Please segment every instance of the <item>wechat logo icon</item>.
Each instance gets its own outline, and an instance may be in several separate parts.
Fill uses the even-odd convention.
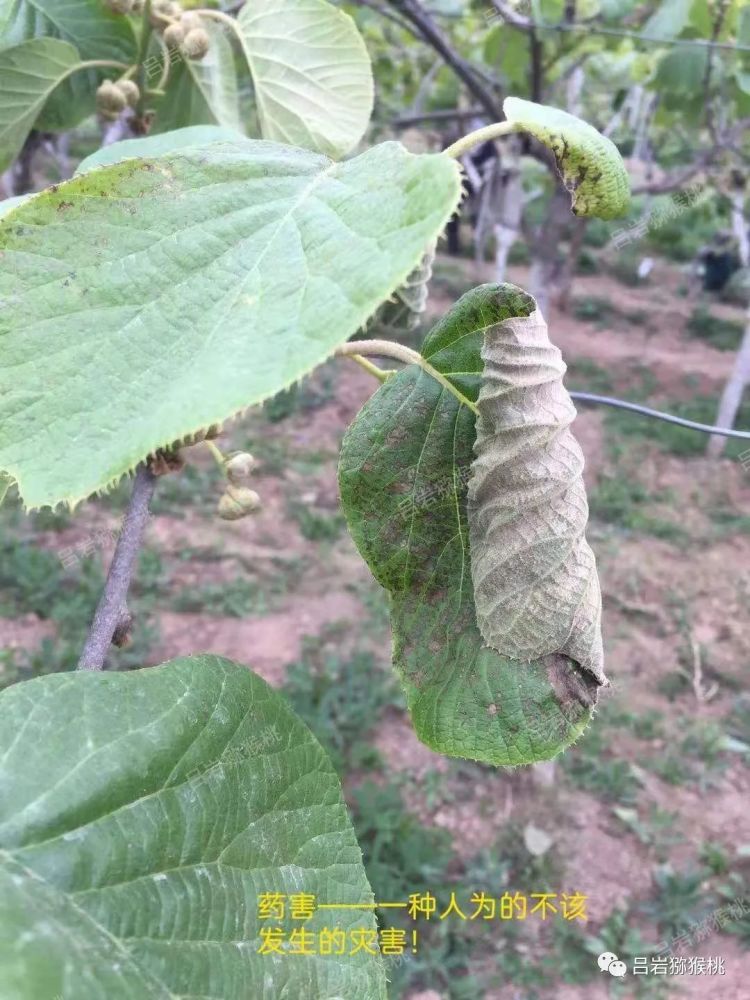
[[[627,971],[627,967],[625,963],[619,960],[617,955],[611,952],[603,952],[598,957],[597,962],[600,970],[606,972],[615,977],[624,977]]]

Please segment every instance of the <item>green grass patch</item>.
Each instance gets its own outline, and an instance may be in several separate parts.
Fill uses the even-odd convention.
[[[75,669],[104,584],[104,573],[98,556],[88,555],[67,566],[61,559],[63,548],[52,550],[39,547],[34,538],[5,535],[0,540],[0,617],[17,618],[30,614],[55,625],[55,638],[45,638],[38,649],[29,650],[15,649],[1,651],[0,687],[42,674]],[[128,604],[135,617],[131,643],[123,649],[112,648],[107,660],[114,669],[128,669],[145,665],[149,648],[156,640],[156,629],[145,594],[147,587],[135,585]],[[146,580],[153,571],[153,555],[144,550],[140,556],[138,576]],[[3,511],[3,520],[13,520],[12,512]]]
[[[568,391],[584,391],[602,395],[612,394],[614,390],[614,383],[609,371],[590,358],[576,358],[568,362],[565,381]]]
[[[301,659],[288,666],[284,691],[292,706],[310,727],[330,754],[339,770],[349,767],[376,766],[378,762],[377,752],[365,738],[376,726],[386,708],[404,706],[398,683],[392,670],[376,662],[371,653],[362,651],[343,658],[330,651],[324,632],[322,638],[310,638],[305,641]]]
[[[335,395],[335,368],[329,364],[272,397],[263,404],[262,411],[266,419],[272,423],[277,423],[296,415],[303,415],[314,411],[330,403]]]
[[[318,509],[306,504],[296,501],[290,501],[287,506],[289,516],[296,521],[304,538],[313,542],[331,542],[339,538],[346,528],[346,521],[340,510],[330,511]]]
[[[668,541],[678,542],[687,540],[690,536],[679,523],[648,515],[643,509],[644,506],[669,499],[666,494],[651,494],[636,479],[624,473],[602,476],[593,490],[589,493],[589,509],[592,518],[635,533],[650,535]]]
[[[686,329],[689,336],[699,339],[720,350],[733,351],[737,349],[741,340],[744,330],[743,324],[716,316],[701,304],[693,312],[688,321]]]
[[[581,321],[595,323],[600,327],[613,324],[618,321],[627,325],[644,326],[648,324],[648,315],[641,310],[630,311],[618,309],[609,299],[597,296],[584,296],[573,299],[572,307],[573,315]]]
[[[707,434],[630,412],[608,407],[605,418],[605,424],[610,438],[648,441],[666,452],[683,457],[704,455],[708,439]],[[649,404],[655,408],[689,420],[712,425],[716,417],[718,402],[714,397],[699,396],[687,401],[667,400]],[[746,400],[741,407],[735,425],[737,429],[750,430],[750,400]],[[748,449],[748,441],[729,439],[724,455],[735,458]]]
[[[266,614],[271,608],[274,602],[272,598],[273,591],[257,581],[239,577],[225,582],[209,583],[186,587],[174,593],[168,601],[172,610],[183,613],[194,613],[241,618]],[[277,589],[274,593],[284,592],[283,587]]]
[[[639,787],[638,782],[628,762],[614,756],[609,748],[603,725],[598,725],[588,729],[580,741],[559,758],[565,772],[573,783],[604,801],[615,802],[622,804],[634,804],[637,798]]]

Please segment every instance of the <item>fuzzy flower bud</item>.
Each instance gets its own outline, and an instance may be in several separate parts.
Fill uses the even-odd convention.
[[[170,48],[176,48],[180,46],[184,39],[185,33],[181,23],[173,23],[166,27],[163,35],[163,39],[166,45]]]
[[[219,516],[226,520],[238,520],[260,509],[261,503],[259,495],[254,491],[246,488],[234,486],[230,484],[225,492],[219,500],[218,509]]]
[[[205,30],[198,28],[189,30],[182,43],[181,48],[183,55],[190,59],[197,60],[203,59],[209,50],[210,40],[208,35]]]
[[[112,119],[116,118],[125,108],[127,103],[125,95],[122,92],[112,81],[106,80],[98,88],[96,94],[96,103],[97,109],[104,117]]]
[[[249,480],[251,473],[256,464],[255,459],[248,453],[240,452],[228,459],[225,464],[227,477],[230,482],[235,485],[241,485],[245,483]]]
[[[125,98],[127,105],[134,108],[138,102],[140,96],[140,92],[139,88],[135,82],[129,79],[125,79],[117,82],[115,86]]]

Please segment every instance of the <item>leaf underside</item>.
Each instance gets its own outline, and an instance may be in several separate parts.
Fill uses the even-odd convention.
[[[4,44],[11,45],[34,39],[61,39],[75,47],[81,60],[114,60],[129,66],[136,60],[137,40],[131,19],[114,13],[100,0],[19,0],[0,0],[0,38]],[[35,125],[42,130],[61,131],[72,128],[94,111],[94,92],[99,81],[104,77],[119,73],[116,68],[96,68],[74,73],[54,92],[46,103]],[[0,94],[6,88],[0,85]]]
[[[254,92],[263,136],[268,139],[298,145],[338,158],[351,151],[361,139],[368,125],[373,103],[373,83],[370,59],[362,38],[352,18],[325,0],[255,0],[250,4],[244,5],[237,18],[238,35],[253,78]]]
[[[115,483],[146,456],[228,418],[282,390],[314,368],[359,329],[410,272],[449,218],[461,194],[458,168],[447,156],[413,156],[397,143],[385,143],[345,163],[273,143],[247,140],[239,143],[216,143],[148,160],[131,159],[94,170],[33,197],[0,220],[0,469],[13,477],[28,508],[78,501]]]
[[[39,38],[0,51],[0,172],[4,171],[18,154],[47,100],[60,83],[81,60],[75,48],[67,42],[50,38]]]
[[[580,735],[592,714],[599,686],[593,676],[564,655],[556,654],[523,663],[487,646],[478,628],[472,583],[467,507],[467,486],[474,457],[475,419],[470,409],[414,364],[388,379],[366,404],[349,429],[343,442],[339,473],[342,502],[354,540],[378,582],[390,592],[395,666],[401,678],[416,733],[425,744],[442,753],[498,765],[517,765],[552,758]],[[483,366],[481,351],[485,331],[509,317],[531,315],[535,302],[512,285],[485,285],[468,292],[426,337],[422,355],[470,400],[478,399]]]
[[[566,368],[558,348],[550,343],[546,323],[537,309],[530,316],[512,317],[485,330],[482,348],[483,372],[479,398],[468,512],[472,576],[478,627],[487,645],[522,662],[557,653],[565,654],[605,684],[601,628],[602,602],[594,554],[584,536],[589,514],[583,475],[584,455],[569,427],[577,414],[562,381]]]
[[[353,955],[260,955],[261,927],[280,926],[287,937],[300,920],[259,918],[257,897],[264,892],[311,893],[317,903],[370,904],[373,899],[334,769],[314,736],[267,684],[242,666],[205,654],[130,673],[52,675],[10,687],[0,695],[0,981],[3,1000],[38,1000],[60,996],[86,1000],[186,1000],[223,1000],[362,997],[366,1000],[385,1000],[385,980],[380,958],[363,951]],[[374,929],[372,909],[318,910],[303,926],[314,935],[326,926]]]

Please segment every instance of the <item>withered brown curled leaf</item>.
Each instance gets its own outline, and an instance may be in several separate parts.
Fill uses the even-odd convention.
[[[528,316],[510,317],[485,330],[482,351],[484,366],[478,403],[479,412],[468,498],[471,568],[478,626],[486,643],[504,655],[526,662],[553,654],[566,654],[601,683],[605,683],[601,630],[601,597],[595,558],[585,536],[588,508],[583,477],[583,453],[570,428],[576,412],[562,381],[566,368],[559,350],[549,342],[547,326],[538,309]]]

